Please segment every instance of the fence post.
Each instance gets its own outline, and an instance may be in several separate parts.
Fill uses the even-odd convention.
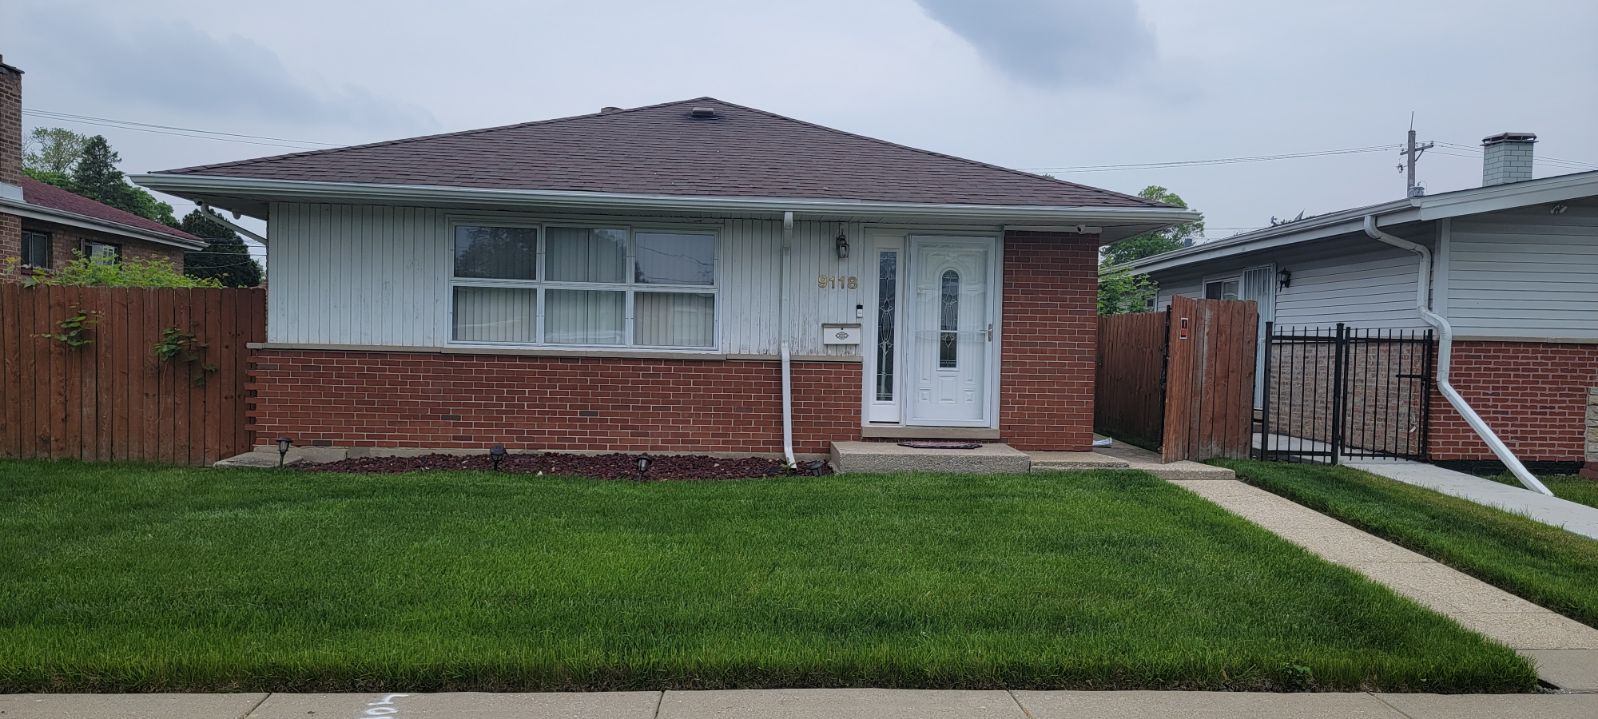
[[[1270,460],[1270,452],[1271,434],[1270,429],[1272,385],[1272,349],[1274,334],[1274,321],[1266,321],[1265,326],[1265,336],[1263,344],[1263,371],[1261,399],[1262,398],[1260,441],[1257,458],[1263,461]]]
[[[1331,404],[1332,416],[1332,424],[1330,436],[1331,463],[1335,465],[1340,463],[1340,457],[1344,443],[1343,437],[1345,416],[1344,407],[1346,397],[1345,376],[1345,367],[1347,340],[1347,327],[1342,323],[1337,323],[1334,344],[1334,361]]]

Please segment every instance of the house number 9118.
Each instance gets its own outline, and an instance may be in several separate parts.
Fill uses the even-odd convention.
[[[818,288],[825,289],[853,290],[858,288],[858,280],[857,276],[832,275],[823,274],[818,276]]]

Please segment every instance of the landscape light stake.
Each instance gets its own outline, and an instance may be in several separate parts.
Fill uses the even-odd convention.
[[[279,455],[279,468],[284,467],[286,455],[292,443],[292,439],[288,437],[277,437],[276,444]]]
[[[492,465],[493,471],[498,471],[502,460],[507,456],[507,451],[504,444],[496,443],[489,449],[489,455]]]
[[[654,460],[648,454],[640,454],[635,460],[638,472],[638,479],[643,480]]]

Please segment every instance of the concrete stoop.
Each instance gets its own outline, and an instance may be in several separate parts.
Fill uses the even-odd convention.
[[[986,443],[975,449],[932,449],[905,447],[893,442],[875,442],[850,441],[831,443],[830,461],[835,471],[841,474],[859,474],[921,472],[995,474],[1027,473],[1032,462],[1027,454],[1002,443]]]

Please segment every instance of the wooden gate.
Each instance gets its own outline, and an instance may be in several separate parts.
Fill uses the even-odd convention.
[[[1250,453],[1258,314],[1253,301],[1197,300],[1176,295],[1167,311],[1101,317],[1095,397],[1095,431],[1160,451],[1163,461],[1198,460],[1220,457],[1248,457]]]
[[[250,449],[253,442],[245,420],[248,343],[264,341],[264,289],[139,289],[135,288],[25,287],[8,283],[0,286],[0,457],[70,459],[97,461],[125,460],[201,466]],[[159,357],[155,347],[164,340],[178,351],[166,360]],[[78,316],[86,322],[79,332],[61,324]]]

